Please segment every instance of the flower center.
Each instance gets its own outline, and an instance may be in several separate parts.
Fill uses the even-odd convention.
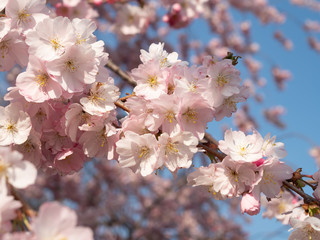
[[[9,168],[8,164],[4,163],[2,159],[0,159],[0,175],[4,175],[7,170],[8,166]]]
[[[263,180],[264,178],[264,184],[268,184],[270,183],[277,184],[274,180],[274,175],[270,173],[264,173]]]
[[[56,51],[61,48],[64,47],[58,42],[60,41],[56,38],[50,40],[51,45],[54,49]]]
[[[65,62],[65,66],[66,70],[73,73],[74,72],[78,69],[78,67],[75,62],[74,60],[70,59]]]
[[[8,125],[6,127],[7,131],[13,135],[13,134],[17,132],[17,129],[14,123],[8,123]]]
[[[166,65],[167,63],[168,62],[166,56],[164,59],[163,57],[160,61],[160,66],[162,67]]]
[[[174,112],[170,111],[168,111],[165,116],[166,120],[167,119],[171,124],[175,118],[175,116]]]
[[[29,15],[25,9],[21,10],[23,11],[18,12],[18,21],[19,23],[23,22],[27,22],[30,21],[30,13]]]
[[[140,158],[147,158],[150,152],[150,149],[146,146],[142,146],[140,149],[139,159]]]
[[[176,146],[178,145],[176,143],[172,143],[171,140],[169,140],[166,145],[165,152],[165,154],[166,156],[170,154],[177,154],[179,151]]]
[[[188,108],[188,109],[183,115],[188,123],[189,123],[189,121],[193,123],[196,123],[196,121],[198,118],[197,119],[197,115],[196,111],[195,111],[192,109]]]
[[[44,73],[41,73],[37,75],[36,76],[35,80],[40,87],[42,87],[46,86],[47,80],[48,82],[49,77],[48,75]]]
[[[225,75],[224,75],[220,73],[217,77],[217,80],[216,80],[219,87],[223,87],[224,85],[228,83],[228,82]]]
[[[153,76],[155,75],[151,76],[151,74],[148,78],[147,82],[151,88],[153,88],[157,86],[158,86],[157,76]]]

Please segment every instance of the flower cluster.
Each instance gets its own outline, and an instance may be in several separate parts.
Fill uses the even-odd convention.
[[[283,143],[275,142],[275,137],[271,138],[269,134],[264,138],[255,130],[252,135],[246,135],[242,132],[238,131],[226,130],[224,140],[219,141],[219,148],[226,156],[222,162],[211,164],[207,167],[201,167],[188,176],[188,182],[194,186],[198,186],[203,185],[208,187],[210,191],[216,199],[222,199],[242,196],[241,205],[241,211],[253,215],[259,213],[260,209],[260,197],[262,192],[268,198],[275,198],[280,192],[283,181],[292,177],[293,170],[279,160],[287,155]]]
[[[192,155],[197,152],[198,141],[204,137],[207,124],[215,118],[219,120],[226,116],[231,116],[232,112],[236,112],[236,103],[245,101],[248,96],[247,88],[240,85],[239,71],[235,69],[230,59],[218,61],[210,57],[205,58],[202,65],[188,67],[186,63],[179,60],[177,52],[169,53],[163,49],[164,44],[151,44],[149,51],[141,50],[140,58],[143,63],[131,71],[131,77],[138,85],[133,89],[134,95],[126,101],[126,105],[130,110],[130,114],[122,120],[122,129],[123,137],[116,143],[120,166],[129,167],[145,176],[164,165],[173,172],[180,168],[189,168],[192,163]]]
[[[96,29],[95,23],[91,20],[74,18],[72,21],[68,18],[60,16],[48,16],[49,10],[43,1],[33,1],[9,1],[4,7],[7,18],[0,18],[3,24],[0,41],[2,56],[0,60],[1,70],[5,71],[11,69],[16,62],[27,69],[18,75],[14,86],[10,88],[4,99],[11,102],[7,107],[0,107],[0,146],[7,146],[11,145],[15,150],[23,154],[23,158],[32,162],[38,167],[53,172],[68,174],[80,170],[88,157],[101,157],[105,156],[109,159],[113,158],[114,144],[117,139],[116,134],[116,114],[114,102],[118,99],[120,93],[104,66],[108,59],[108,54],[104,52],[104,43],[97,40],[93,33]]]

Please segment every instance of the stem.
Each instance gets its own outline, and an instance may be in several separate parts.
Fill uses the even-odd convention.
[[[309,182],[302,179],[299,180],[301,181],[312,188],[314,191],[316,188],[317,187],[313,185]]]
[[[304,199],[305,203],[309,203],[313,202],[317,204],[319,207],[320,205],[320,201],[319,201],[316,199],[310,196],[299,189],[285,180],[285,181],[282,182],[284,186],[285,186],[298,194]]]
[[[130,85],[135,86],[136,86],[136,82],[133,80],[131,78],[127,73],[120,69],[120,67],[118,66],[109,59],[105,66],[108,68],[124,80],[128,82]]]
[[[131,94],[126,96],[118,99],[121,100],[119,101],[125,102],[127,99],[132,97],[136,95],[133,94]]]
[[[129,113],[130,111],[130,109],[129,109],[122,104],[122,102],[120,102],[119,100],[114,103],[117,107],[118,107]]]

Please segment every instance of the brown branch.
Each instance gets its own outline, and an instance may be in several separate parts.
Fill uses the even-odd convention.
[[[124,102],[129,98],[135,96],[134,94],[130,94],[121,98],[118,99],[123,102]]]
[[[285,181],[282,182],[284,186],[290,189],[298,194],[304,199],[305,203],[315,203],[320,206],[320,201],[316,199],[305,193],[295,186],[289,183],[289,182],[285,180]]]
[[[135,86],[136,86],[136,82],[125,72],[118,66],[109,59],[105,66],[108,68],[124,80],[128,82],[130,85]]]
[[[130,109],[129,109],[123,105],[121,101],[119,100],[114,103],[114,104],[118,107],[129,113],[130,111]]]

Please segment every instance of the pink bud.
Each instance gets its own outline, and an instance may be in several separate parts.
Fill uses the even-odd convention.
[[[180,12],[181,10],[181,5],[179,3],[175,3],[174,5],[173,3],[172,9],[176,12]]]
[[[252,216],[258,214],[260,211],[260,199],[258,199],[251,193],[245,193],[242,198],[241,200],[240,207],[242,213],[246,213]]]

